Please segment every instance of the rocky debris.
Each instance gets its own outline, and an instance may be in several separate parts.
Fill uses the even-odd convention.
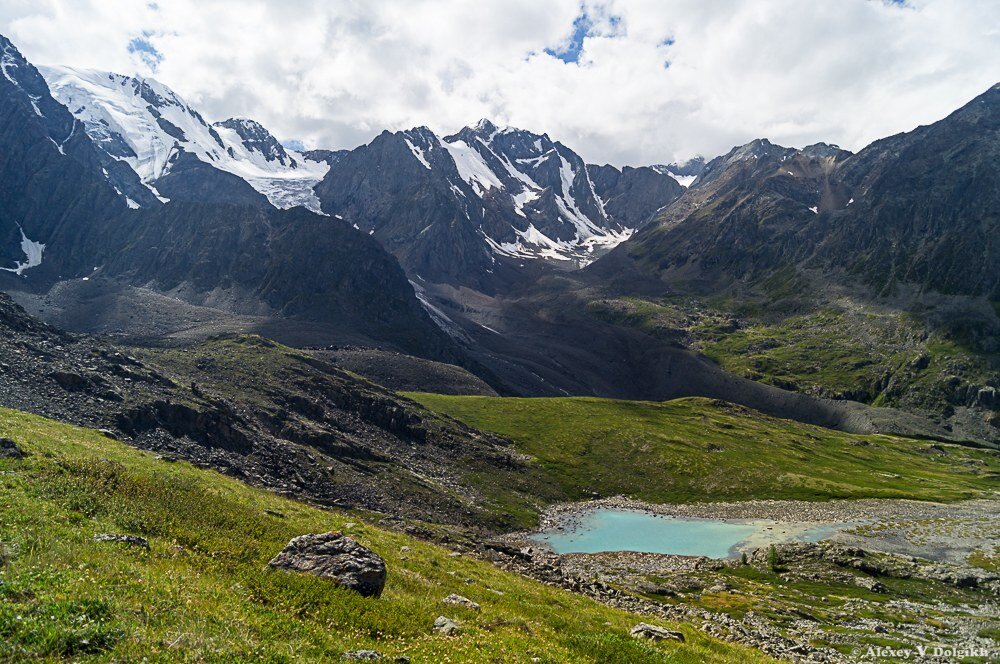
[[[91,383],[89,379],[79,374],[68,372],[56,371],[50,373],[49,376],[66,391],[81,391],[87,388]]]
[[[7,438],[0,438],[0,458],[22,459],[25,455],[23,451],[14,440]]]
[[[442,602],[446,604],[464,607],[474,611],[479,611],[481,607],[479,604],[463,596],[452,593],[443,599]]]
[[[351,538],[337,532],[328,533],[303,535],[292,539],[279,554],[268,563],[268,567],[283,570],[307,573],[335,581],[340,585],[367,597],[380,597],[386,581],[386,569],[384,560],[377,554]]]
[[[439,616],[434,623],[433,628],[436,633],[448,636],[456,634],[461,628],[458,622],[450,618],[443,616]]]
[[[1000,593],[1000,582],[993,573],[961,565],[937,563],[902,555],[869,551],[862,547],[826,541],[818,543],[777,543],[774,549],[782,564],[779,584],[793,584],[801,581],[829,585],[835,595],[839,587],[862,586],[882,596],[848,599],[842,606],[827,611],[837,624],[849,626],[850,633],[831,632],[827,617],[793,601],[760,613],[750,611],[740,617],[700,607],[702,593],[727,594],[752,602],[761,589],[743,584],[730,574],[734,568],[749,564],[769,575],[769,546],[747,551],[746,559],[717,559],[632,552],[558,555],[521,535],[514,534],[481,543],[478,554],[503,568],[529,576],[547,584],[584,594],[611,606],[667,621],[698,624],[704,632],[720,639],[753,647],[775,658],[798,662],[846,662],[850,659],[834,648],[855,647],[859,633],[871,633],[876,627],[895,635],[904,634],[915,643],[938,643],[946,636],[949,643],[975,642],[984,624],[999,614],[993,599],[960,595],[972,603],[959,606],[907,594],[905,589],[891,590],[888,578],[911,578],[938,582],[942,597],[955,597],[954,593],[978,589]],[[815,504],[786,501],[754,501],[718,505],[650,506],[651,512],[721,518],[773,518],[779,521],[897,523],[900,518],[917,524],[949,518],[983,532],[991,532],[996,502],[974,501],[955,505],[873,500]],[[543,514],[543,529],[569,524],[582,506],[559,506]],[[940,615],[946,627],[928,632],[921,618],[930,612]],[[618,507],[643,508],[642,504],[620,498],[597,501]],[[883,615],[887,606],[891,616],[898,612],[904,622],[889,617],[870,620],[857,617],[865,611]],[[679,597],[682,601],[668,603],[645,598],[654,595]]]
[[[516,472],[526,463],[503,438],[471,429],[457,422],[430,417],[422,407],[384,388],[347,373],[308,351],[292,351],[252,335],[227,335],[179,349],[118,347],[108,339],[65,334],[35,320],[6,295],[0,292],[0,405],[104,432],[108,436],[163,457],[163,461],[184,460],[203,468],[210,468],[277,493],[325,505],[354,507],[481,531],[501,529],[508,519],[482,501],[479,487],[468,480],[469,464],[484,465],[499,473]],[[412,478],[428,478],[446,490],[433,497],[422,491],[399,491]],[[259,366],[273,372],[247,380]],[[31,306],[47,305],[44,300],[31,300]]]
[[[392,662],[395,664],[409,664],[410,658],[403,656],[393,658],[385,656],[377,651],[371,650],[356,650],[345,652],[340,658],[345,661],[360,661],[383,662]]]
[[[1000,582],[1000,575],[978,568],[963,565],[936,563],[908,556],[889,553],[876,553],[857,547],[841,545],[827,542],[815,543],[797,542],[776,545],[775,550],[783,564],[797,563],[799,567],[811,561],[825,561],[842,568],[861,572],[869,577],[858,577],[853,581],[857,586],[869,588],[875,592],[885,592],[885,586],[870,577],[879,577],[933,581],[960,588],[992,588]],[[750,563],[756,566],[763,566],[767,564],[769,553],[767,549],[758,549],[750,555]]]
[[[99,542],[114,542],[143,548],[148,550],[150,547],[148,540],[144,538],[136,536],[121,534],[108,534],[98,534],[94,535],[93,540]]]
[[[130,436],[138,436],[143,432],[161,429],[176,438],[189,438],[206,446],[217,447],[243,454],[249,453],[253,446],[248,437],[241,429],[238,416],[222,404],[216,402],[210,410],[201,410],[182,404],[161,400],[126,411],[118,415],[117,427]]]
[[[636,585],[634,589],[641,593],[645,594],[668,597],[676,597],[688,593],[693,593],[703,590],[704,586],[703,582],[696,578],[681,574],[672,578],[668,581],[659,581],[655,583],[648,581],[642,582]],[[716,590],[710,589],[709,592],[717,592]]]
[[[636,625],[631,628],[630,635],[634,638],[646,639],[654,641],[671,640],[685,642],[685,636],[680,632],[669,630],[665,628],[643,622]]]
[[[805,642],[788,638],[764,619],[750,612],[744,620],[737,620],[725,614],[708,612],[686,603],[670,604],[648,601],[618,589],[607,583],[565,568],[563,559],[573,559],[584,555],[560,557],[547,550],[530,547],[518,547],[509,542],[491,541],[483,544],[480,550],[481,555],[504,569],[525,575],[552,586],[583,594],[608,605],[638,614],[657,616],[667,621],[701,624],[704,631],[716,637],[756,648],[774,657],[813,662],[839,662],[845,659],[834,650],[823,648],[814,648]],[[706,559],[692,559],[679,556],[663,556],[693,568],[700,563],[705,570],[725,568],[725,562]],[[808,649],[808,654],[790,654],[795,647],[801,651]],[[654,556],[658,554],[638,554],[644,556]]]
[[[855,577],[854,582],[857,586],[876,593],[884,593],[889,590],[880,582],[870,577]]]

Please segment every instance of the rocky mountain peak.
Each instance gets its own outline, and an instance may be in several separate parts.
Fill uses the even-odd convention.
[[[47,67],[42,70],[54,97],[69,109],[103,153],[109,180],[137,205],[145,208],[159,200],[209,201],[272,206],[284,209],[301,205],[318,212],[319,204],[312,189],[330,167],[326,160],[308,160],[282,146],[266,128],[254,120],[235,118],[211,125],[170,88],[154,80],[124,76],[112,73],[63,67]],[[136,188],[129,188],[123,169],[134,171],[143,184]]]
[[[769,157],[775,157],[780,158],[795,151],[792,149],[783,147],[772,143],[767,138],[757,138],[741,146],[736,147],[722,158],[729,163],[740,160],[759,159]]]
[[[289,168],[297,168],[298,164],[295,159],[291,157],[281,144],[265,127],[255,120],[242,118],[231,118],[224,121],[215,123],[215,127],[232,131],[237,135],[248,151],[254,151],[260,154],[266,161],[271,162],[275,161]]]
[[[399,258],[414,279],[464,284],[488,290],[512,268],[520,270],[527,260],[557,261],[570,265],[585,265],[630,236],[634,229],[651,219],[654,213],[680,195],[680,187],[669,178],[649,168],[621,170],[610,167],[588,166],[576,152],[544,135],[483,120],[443,139],[425,126],[393,133],[387,131],[344,157],[315,189],[325,212],[374,235]]]
[[[492,135],[498,131],[497,127],[491,120],[484,118],[478,121],[472,128],[475,132],[487,135]]]
[[[820,142],[805,147],[800,150],[800,153],[808,157],[820,159],[828,158],[841,159],[851,155],[852,153],[837,146],[839,145]]]

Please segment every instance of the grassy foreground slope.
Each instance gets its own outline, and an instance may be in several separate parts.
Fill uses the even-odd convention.
[[[740,406],[702,398],[688,398],[659,403],[589,398],[504,398],[408,394],[423,405],[480,429],[495,432],[514,440],[519,450],[536,458],[539,465],[554,478],[567,498],[580,499],[598,493],[604,496],[622,494],[649,501],[669,503],[755,499],[906,498],[945,501],[994,496],[1000,491],[1000,458],[993,452],[889,436],[858,436],[771,417]]]
[[[185,463],[168,463],[92,432],[14,411],[0,409],[0,436],[14,438],[30,456],[22,460],[0,460],[0,661],[60,660],[137,661],[337,661],[345,650],[370,647],[390,656],[408,655],[414,662],[516,662],[520,661],[565,662],[754,662],[767,660],[754,651],[713,641],[685,625],[686,642],[655,645],[630,639],[627,632],[640,618],[505,572],[468,557],[452,558],[447,550],[366,524],[364,515],[321,510],[280,497]],[[366,599],[311,576],[264,571],[265,564],[292,536],[342,528],[385,558],[389,572],[385,593],[378,599]],[[150,550],[92,541],[96,533],[129,533],[150,539]],[[462,621],[465,631],[451,638],[432,634],[432,622],[441,613]],[[440,600],[453,591],[482,604],[481,613],[443,605]]]

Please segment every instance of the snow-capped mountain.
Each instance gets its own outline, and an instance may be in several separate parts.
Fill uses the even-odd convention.
[[[486,119],[443,140],[441,144],[450,154],[463,181],[469,183],[478,197],[509,197],[514,213],[528,221],[524,229],[514,225],[514,237],[493,237],[486,233],[487,240],[497,253],[518,257],[535,257],[539,255],[554,259],[590,262],[598,248],[613,246],[628,238],[633,231],[608,215],[601,199],[596,193],[586,165],[576,153],[548,137],[513,128],[498,128]]]
[[[127,163],[151,192],[162,200],[168,199],[157,184],[180,168],[200,168],[192,159],[242,179],[279,209],[302,206],[319,212],[319,203],[311,190],[330,168],[326,162],[311,160],[299,153],[285,149],[259,122],[243,119],[232,119],[212,125],[169,88],[152,79],[137,78],[104,72],[63,67],[41,67],[41,71],[55,98],[64,104],[83,125],[94,142],[116,161]],[[217,178],[221,188],[235,184],[232,178]],[[241,202],[253,198],[252,191],[233,196]]]
[[[0,243],[0,279],[24,279],[36,281],[58,275],[75,274],[94,265],[81,256],[95,245],[103,216],[126,211],[126,196],[107,183],[107,173],[112,164],[105,164],[78,121],[50,95],[44,79],[9,40],[0,35],[0,152]],[[125,167],[134,187],[141,188],[137,176]]]
[[[624,240],[662,207],[678,197],[683,189],[671,178],[647,168],[619,170],[609,166],[588,166],[578,154],[550,137],[511,127],[501,128],[486,120],[443,139],[426,127],[392,133],[387,131],[341,158],[316,188],[324,210],[373,235],[395,253],[413,277],[483,287],[508,266],[522,264],[525,260],[543,258],[574,266],[585,265]],[[621,204],[608,205],[627,189],[638,184],[645,193],[626,215]]]
[[[203,203],[233,203],[284,209],[299,206],[340,218],[376,238],[397,255],[413,275],[457,283],[493,282],[495,273],[530,259],[546,259],[570,266],[584,266],[624,240],[663,207],[681,195],[682,189],[669,175],[647,168],[619,170],[609,166],[589,166],[574,151],[547,136],[484,121],[443,138],[424,128],[384,134],[354,151],[295,152],[281,145],[259,122],[239,117],[212,124],[171,89],[154,80],[68,67],[41,68],[53,96],[66,106],[98,148],[106,177],[132,207],[151,207],[170,200]]]

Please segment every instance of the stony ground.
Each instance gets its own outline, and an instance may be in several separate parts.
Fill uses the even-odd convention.
[[[771,537],[742,547],[746,556],[726,560],[630,552],[558,555],[518,535],[507,538],[504,550],[496,554],[500,562],[536,577],[594,596],[610,604],[695,622],[707,633],[756,647],[779,658],[797,661],[833,662],[867,660],[899,661],[901,650],[938,647],[974,649],[970,661],[988,661],[1000,651],[1000,558],[1000,510],[996,501],[980,500],[949,505],[911,501],[834,501],[830,502],[768,501],[690,505],[648,505],[624,499],[609,499],[583,504],[554,506],[542,519],[544,528],[572,528],[582,510],[599,506],[640,509],[675,516],[774,522]],[[818,544],[789,542],[797,526],[844,523],[846,528]],[[953,657],[914,656],[911,661],[958,661]],[[976,651],[994,653],[977,659]]]
[[[118,345],[106,339],[64,333],[29,316],[6,296],[0,293],[0,405],[104,431],[110,436],[171,459],[184,459],[274,491],[326,505],[353,506],[471,528],[489,524],[497,528],[527,527],[532,521],[510,524],[511,513],[524,520],[537,492],[533,487],[517,497],[509,489],[537,476],[507,442],[438,417],[385,388],[362,379],[306,351],[296,351],[256,336],[227,336],[184,347],[151,349]]]

